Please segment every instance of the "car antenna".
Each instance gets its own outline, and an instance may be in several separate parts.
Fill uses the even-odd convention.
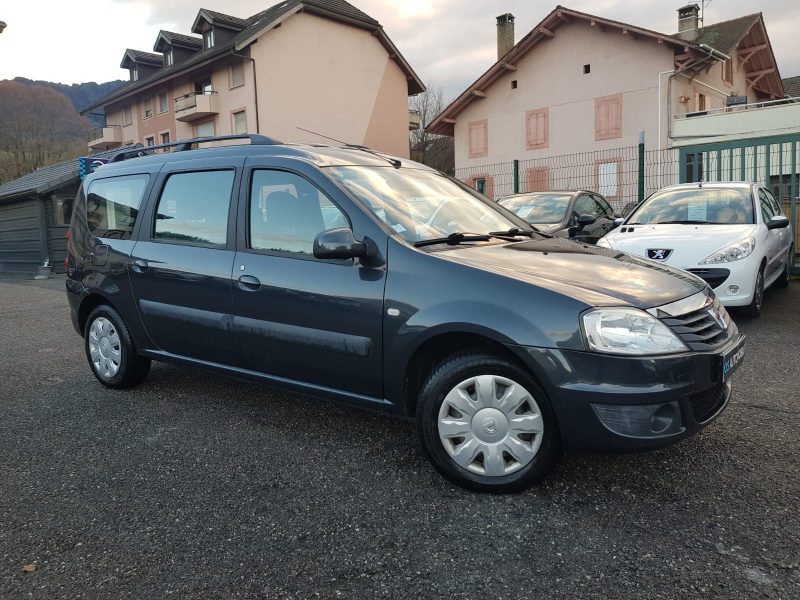
[[[335,138],[310,130],[297,126],[298,129],[341,144],[346,148],[360,150],[386,160],[395,168],[399,168],[403,165],[400,160],[391,157],[380,153],[366,146],[344,142]]]

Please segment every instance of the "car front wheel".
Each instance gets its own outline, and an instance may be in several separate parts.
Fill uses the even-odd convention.
[[[516,492],[538,482],[548,474],[557,461],[560,451],[558,427],[544,392],[530,374],[515,364],[491,354],[476,351],[453,356],[438,366],[428,378],[420,394],[417,421],[418,438],[427,457],[442,475],[461,486],[472,490],[499,493]]]
[[[149,371],[151,361],[136,354],[129,332],[120,315],[111,306],[101,305],[94,309],[87,319],[84,334],[86,355],[93,373],[102,384],[110,388],[121,389],[134,386],[143,381]]]

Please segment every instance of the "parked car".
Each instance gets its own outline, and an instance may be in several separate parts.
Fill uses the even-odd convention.
[[[613,209],[604,197],[597,193],[585,190],[573,190],[571,191],[555,191],[535,192],[516,194],[499,199],[499,203],[539,230],[560,237],[572,238],[582,242],[594,243],[612,229],[615,217]]]
[[[768,189],[756,183],[695,183],[667,187],[651,195],[622,222],[622,226],[605,236],[598,244],[684,269],[704,279],[713,289],[724,305],[742,307],[747,315],[759,316],[762,306],[764,289],[770,286],[787,287],[794,254],[791,227],[780,206]]]
[[[361,148],[284,145],[263,136],[223,136],[212,141],[246,138],[252,143],[191,150],[206,138],[138,150],[139,159],[124,151],[81,183],[69,232],[67,290],[74,327],[83,336],[87,360],[98,381],[111,388],[126,388],[144,381],[152,360],[201,367],[224,375],[264,382],[311,395],[415,418],[419,442],[430,461],[444,476],[469,489],[502,492],[518,490],[546,476],[563,448],[642,450],[673,443],[705,427],[725,408],[731,393],[731,374],[742,360],[744,339],[703,280],[638,257],[574,243],[530,230],[526,222],[463,184],[426,167]],[[151,154],[169,146],[179,151]]]

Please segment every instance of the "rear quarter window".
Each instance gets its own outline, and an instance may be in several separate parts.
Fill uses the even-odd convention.
[[[87,227],[95,237],[126,240],[131,238],[135,224],[137,220],[142,199],[149,180],[149,175],[132,175],[101,179],[96,179],[89,184],[87,191]]]

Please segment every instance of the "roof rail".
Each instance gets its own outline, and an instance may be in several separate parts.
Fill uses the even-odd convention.
[[[170,143],[148,146],[137,144],[133,147],[116,153],[109,159],[109,163],[119,162],[131,158],[149,154],[154,150],[166,148],[175,148],[176,152],[191,150],[193,145],[203,143],[231,140],[248,139],[251,145],[282,145],[281,141],[270,137],[258,134],[236,134],[234,135],[213,136],[194,138]]]

